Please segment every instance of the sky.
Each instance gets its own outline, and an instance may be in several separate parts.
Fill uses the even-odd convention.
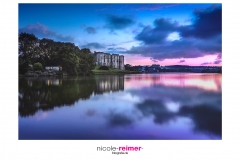
[[[149,4],[145,3],[141,4],[134,3],[116,4],[104,3],[94,4],[20,4],[18,6],[19,11],[18,20],[18,27],[19,33],[25,32],[33,34],[40,39],[44,38],[53,39],[54,41],[69,42],[73,43],[80,48],[89,48],[92,52],[96,51],[124,55],[125,64],[138,65],[143,65],[160,64],[161,66],[172,65],[209,66],[222,66],[222,5],[217,3],[213,4],[208,3],[195,4],[197,3],[189,4],[186,3],[180,4],[153,3]]]

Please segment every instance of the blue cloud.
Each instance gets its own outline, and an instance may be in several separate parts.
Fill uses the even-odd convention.
[[[69,42],[73,42],[75,39],[71,36],[63,36],[62,34],[58,34],[55,32],[48,29],[48,27],[42,24],[38,23],[34,24],[30,24],[27,26],[23,28],[21,28],[19,29],[19,33],[23,33],[24,32],[28,33],[33,34],[39,38],[46,38],[53,39],[57,41]]]
[[[85,29],[88,34],[93,34],[97,33],[96,29],[93,27],[88,27]]]
[[[213,63],[211,62],[205,62],[200,65],[209,65]]]
[[[105,26],[103,27],[110,29],[112,31],[117,30],[121,30],[126,28],[134,24],[135,24],[134,17],[129,15],[122,16],[114,15],[107,15],[107,22]]]
[[[179,63],[181,63],[185,62],[185,60],[180,60]]]
[[[222,14],[221,16],[222,11],[221,6],[212,6],[212,7],[200,10],[194,12],[194,16],[192,20],[192,25],[180,26],[178,22],[170,19],[161,18],[155,19],[152,26],[143,26],[143,29],[135,37],[136,40],[143,42],[138,46],[134,46],[129,50],[125,53],[140,54],[144,56],[149,57],[154,59],[161,60],[169,58],[195,58],[204,56],[210,54],[222,53]],[[179,39],[172,41],[168,41],[167,38],[172,32],[179,32]],[[211,63],[217,64],[221,63],[220,59],[215,61]]]
[[[183,26],[179,28],[180,34],[183,37],[192,37],[204,39],[213,37],[218,35],[222,33],[222,10],[221,6],[215,7],[217,6],[213,6],[203,10],[196,10],[194,13],[194,17],[192,20],[192,25],[184,26]]]
[[[140,5],[135,5],[130,9],[133,10],[137,11],[150,10],[160,10],[166,8],[174,7],[180,5],[178,4],[138,4]]]
[[[151,58],[150,59],[152,62],[157,63],[158,61],[158,60]]]
[[[105,45],[99,43],[93,42],[94,43],[89,43],[84,45],[78,46],[81,48],[90,48],[101,49],[105,48]]]
[[[171,21],[171,19],[159,18],[161,19],[156,19],[154,22],[154,28],[150,26],[145,26],[141,32],[134,38],[137,40],[142,41],[146,44],[158,44],[163,42],[171,32],[176,31],[178,28],[178,24],[176,21],[174,22]]]
[[[150,57],[157,60],[169,59],[180,58],[195,58],[204,56],[210,54],[214,54],[219,53],[222,51],[222,47],[221,43],[218,42],[218,39],[208,39],[204,41],[198,39],[192,38],[184,38],[184,39],[172,41],[166,41],[161,43],[155,44],[143,44],[139,46],[133,46],[130,50],[126,51],[126,53],[135,54],[141,54],[141,55],[146,57]]]

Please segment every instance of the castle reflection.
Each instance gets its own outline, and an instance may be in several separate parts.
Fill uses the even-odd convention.
[[[110,92],[123,91],[124,89],[124,75],[99,75],[95,77],[96,81],[96,84],[94,93],[97,94],[103,94],[105,92]]]

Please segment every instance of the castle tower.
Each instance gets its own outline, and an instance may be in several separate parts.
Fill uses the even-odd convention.
[[[124,57],[125,56],[121,55],[119,57],[119,69],[124,70]]]
[[[95,52],[94,55],[94,57],[96,65],[98,65],[103,66],[104,64],[104,53],[102,52]]]
[[[119,55],[117,54],[112,54],[112,68],[119,68],[119,64],[118,66],[119,60]]]

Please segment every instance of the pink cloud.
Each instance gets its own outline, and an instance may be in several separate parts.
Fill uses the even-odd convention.
[[[125,64],[138,65],[145,65],[160,64],[161,66],[174,65],[179,65],[179,61],[181,61],[181,59],[165,59],[161,61],[155,62],[152,61],[150,57],[144,57],[138,54],[137,55],[127,54],[126,54],[124,55],[125,59]],[[180,64],[182,65],[199,66],[203,63],[206,62],[212,62],[211,65],[212,66],[221,66],[222,64],[223,63],[219,61],[219,63],[212,63],[216,61],[216,55],[206,55],[206,56],[195,58],[187,58],[183,59],[186,60]]]

